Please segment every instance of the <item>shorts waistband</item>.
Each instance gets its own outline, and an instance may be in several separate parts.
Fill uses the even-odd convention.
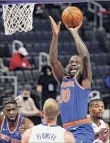
[[[84,119],[83,119],[71,122],[70,122],[63,124],[63,127],[66,128],[73,126],[80,125],[81,124],[92,123],[91,119],[89,117]]]

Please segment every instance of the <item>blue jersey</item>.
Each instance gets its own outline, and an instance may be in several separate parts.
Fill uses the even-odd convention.
[[[85,119],[87,118],[88,100],[89,95],[90,91],[90,89],[84,89],[84,88],[80,86],[76,79],[76,77],[70,78],[64,77],[62,81],[61,87],[61,91],[60,108],[60,113],[63,126],[66,123],[72,122],[80,120]],[[89,123],[85,124],[80,124],[76,126],[70,126],[65,128],[73,133],[73,134],[78,140],[75,140],[78,142],[80,139],[80,141],[84,141],[84,140],[88,139],[88,143],[90,138],[90,142],[92,142],[94,137],[93,134],[94,134],[93,132],[92,125]]]
[[[21,133],[19,132],[19,128],[21,124],[21,122],[23,118],[23,117],[19,115],[18,118],[18,122],[16,128],[13,132],[9,131],[8,125],[7,122],[7,118],[6,120],[5,115],[2,123],[1,132],[1,143],[20,143],[21,141]]]
[[[76,78],[75,77],[71,78],[68,78],[64,77],[62,82],[61,89],[61,94],[60,109],[62,121],[63,124],[70,122],[72,122],[78,120],[83,119],[87,117],[88,102],[88,98],[90,91],[90,89],[85,89],[80,86],[76,80]]]

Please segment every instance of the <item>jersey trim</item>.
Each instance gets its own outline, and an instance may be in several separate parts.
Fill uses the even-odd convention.
[[[76,83],[81,89],[85,90],[86,89],[82,87],[78,82],[76,78],[76,77],[75,75],[75,81]]]
[[[13,134],[17,129],[20,117],[20,115],[18,115],[18,117],[17,121],[18,119],[17,124],[15,129],[12,133],[9,128],[8,121],[7,123],[7,127],[9,131],[9,133]]]
[[[71,122],[70,122],[63,124],[63,127],[66,128],[73,126],[76,126],[82,124],[91,124],[92,122],[90,118],[89,117],[87,118],[78,120]]]
[[[53,127],[58,127],[58,125],[51,125],[42,123],[41,125]]]
[[[83,90],[91,90],[91,88],[83,88],[78,82],[76,78],[76,75],[75,77],[75,81],[78,86]]]
[[[83,90],[87,90],[88,89],[89,91],[89,88],[83,88],[78,82],[76,78],[76,75],[80,72],[78,71],[74,77],[66,76],[63,77],[65,78],[63,79],[74,78],[77,85]]]

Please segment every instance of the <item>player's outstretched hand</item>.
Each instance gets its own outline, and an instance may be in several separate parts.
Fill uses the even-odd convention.
[[[58,35],[60,31],[61,21],[57,24],[51,16],[49,16],[50,21],[51,23],[52,31],[54,35]]]
[[[78,26],[74,28],[70,28],[67,26],[66,26],[69,31],[73,33],[78,32],[78,31],[82,25],[82,21],[81,24]]]

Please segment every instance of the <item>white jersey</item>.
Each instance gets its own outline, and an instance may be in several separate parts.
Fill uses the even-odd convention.
[[[106,124],[103,120],[100,120],[100,126],[99,127],[93,122],[92,121],[92,126],[95,134],[99,133],[98,134],[98,136],[96,136],[94,142],[92,143],[105,143],[104,141],[103,141],[106,135],[104,131],[102,133],[101,130],[102,129],[106,130],[107,129]],[[107,139],[106,143],[107,143],[109,142]]]
[[[64,140],[64,132],[67,131],[63,128],[59,126],[55,125],[48,126],[47,124],[39,124],[41,125],[34,126],[32,129],[32,134],[30,136],[29,143],[62,143],[66,142]]]

